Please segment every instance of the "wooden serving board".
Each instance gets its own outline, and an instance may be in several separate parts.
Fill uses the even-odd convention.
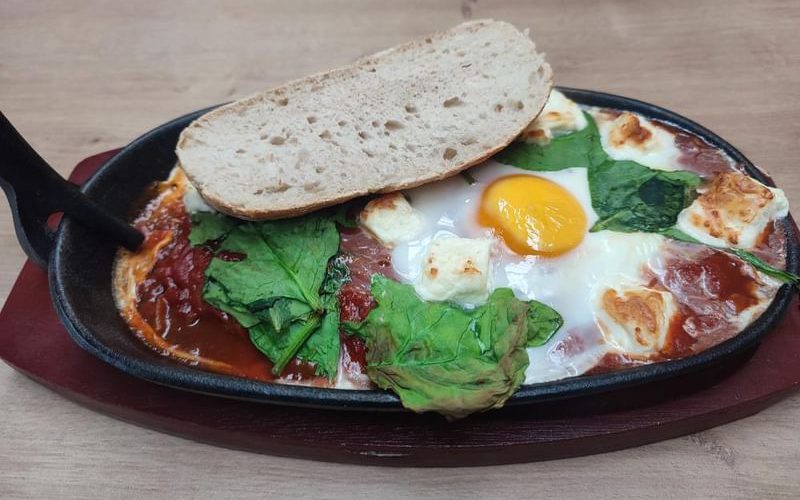
[[[800,313],[796,298],[784,322],[771,333],[750,357],[735,367],[686,380],[686,388],[673,381],[667,386],[652,386],[596,397],[581,405],[570,404],[568,414],[558,402],[545,406],[511,408],[479,415],[449,424],[437,415],[416,415],[406,412],[376,413],[317,410],[257,404],[191,393],[156,385],[124,374],[81,350],[67,335],[50,303],[46,273],[27,261],[0,314],[0,358],[19,371],[68,398],[116,418],[178,436],[217,445],[263,453],[326,461],[381,465],[424,466],[465,466],[525,462],[599,453],[676,437],[748,416],[772,404],[800,386]],[[81,183],[114,152],[108,152],[80,162],[70,179]]]

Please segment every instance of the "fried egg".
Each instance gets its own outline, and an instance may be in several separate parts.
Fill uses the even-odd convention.
[[[752,305],[738,312],[724,308],[712,310],[704,321],[707,305],[715,303],[713,286],[687,306],[685,290],[661,284],[676,255],[698,251],[657,234],[589,230],[599,218],[592,206],[586,167],[556,171],[531,172],[490,160],[470,170],[468,178],[458,176],[405,192],[416,221],[421,221],[414,237],[409,237],[392,248],[392,263],[399,279],[413,285],[423,300],[456,302],[467,308],[479,305],[495,287],[509,287],[520,300],[537,300],[557,310],[564,320],[562,328],[543,346],[528,349],[530,363],[526,373],[526,385],[579,375],[599,366],[609,354],[636,364],[662,354],[674,340],[675,330],[695,337],[698,323],[718,317],[716,325],[701,326],[712,334],[697,343],[711,342],[726,329],[742,327],[763,311],[777,284],[764,279]],[[726,174],[711,182],[698,199],[680,215],[678,227],[707,243],[712,236],[698,219],[711,213],[723,215],[725,225],[742,246],[753,244],[751,236],[761,234],[767,223],[787,213],[784,193],[736,177],[755,201],[735,194],[736,202],[728,203],[716,196],[714,186],[734,174]],[[655,169],[676,170],[683,168],[673,133],[636,114],[593,109],[587,110],[597,121],[603,148],[613,159],[635,161]],[[542,144],[557,135],[586,126],[567,119],[560,127],[541,119],[522,134],[522,139]],[[553,109],[561,108],[560,118],[576,115],[557,95]],[[726,210],[738,214],[737,224],[731,224]],[[694,316],[687,320],[681,311],[688,306]]]
[[[391,252],[395,272],[403,282],[414,284],[420,296],[428,300],[453,300],[467,307],[478,305],[475,296],[485,297],[493,288],[510,287],[520,300],[538,300],[556,309],[564,319],[564,325],[550,342],[543,347],[529,349],[530,365],[526,374],[526,383],[546,381],[580,374],[593,367],[610,348],[603,340],[597,325],[595,304],[608,283],[644,283],[646,271],[660,259],[664,239],[661,235],[638,233],[588,232],[598,217],[592,207],[586,168],[573,168],[552,172],[531,172],[498,163],[491,160],[469,171],[476,182],[470,184],[459,176],[405,192],[413,209],[425,223],[418,237],[396,245]],[[431,250],[448,239],[469,247],[472,241],[491,241],[489,272],[485,290],[479,293],[455,276],[448,276],[440,294],[432,293],[426,268]],[[463,301],[443,291],[468,288],[474,295]]]
[[[555,256],[573,249],[582,241],[587,228],[585,212],[578,201],[568,190],[557,183],[540,176],[517,174],[499,178],[486,187],[482,194],[477,219],[481,225],[494,229],[497,235],[502,238],[508,247],[519,254],[534,254],[546,256]]]

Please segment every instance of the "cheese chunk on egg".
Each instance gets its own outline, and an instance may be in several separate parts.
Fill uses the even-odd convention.
[[[393,247],[399,243],[412,240],[421,232],[425,225],[422,217],[409,203],[401,193],[394,193],[369,201],[359,215],[359,222],[383,244],[388,247]]]
[[[597,124],[604,150],[612,159],[634,161],[640,164],[651,168],[663,170],[677,170],[681,168],[679,162],[680,152],[675,143],[675,136],[665,129],[654,124],[643,117],[629,112],[624,112],[618,115],[601,110],[591,112]]]
[[[542,145],[546,145],[554,137],[583,129],[588,123],[580,107],[557,90],[552,90],[547,103],[539,115],[521,134],[522,139],[528,141]]]
[[[618,351],[633,355],[647,355],[656,354],[664,348],[668,335],[671,322],[678,309],[675,298],[670,292],[635,286],[623,286],[618,288],[608,287],[602,288],[596,304],[596,322],[608,346]]]
[[[753,248],[757,244],[759,237],[771,221],[788,215],[788,200],[782,190],[765,186],[751,177],[739,172],[725,172],[715,175],[699,197],[678,215],[677,227],[685,233],[706,244],[719,247]]]
[[[452,237],[441,237],[432,241],[423,259],[421,272],[415,285],[415,289],[421,298],[428,301],[444,301],[448,300],[467,305],[476,305],[484,302],[489,295],[490,259],[492,241],[488,239],[475,239]]]

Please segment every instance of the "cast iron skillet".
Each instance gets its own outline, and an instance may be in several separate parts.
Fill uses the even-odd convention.
[[[392,410],[401,408],[398,398],[389,392],[324,389],[266,383],[201,371],[160,355],[143,345],[131,332],[118,313],[112,296],[111,269],[118,243],[133,249],[141,242],[141,235],[119,220],[128,218],[152,182],[166,178],[176,161],[174,150],[180,131],[208,109],[181,117],[162,125],[132,142],[97,171],[81,190],[88,198],[57,176],[0,115],[0,173],[3,178],[2,185],[10,201],[20,243],[33,261],[48,269],[51,295],[60,318],[75,342],[100,359],[133,376],[181,389],[260,402],[338,409],[377,409]],[[782,317],[788,306],[793,292],[788,285],[783,285],[764,314],[736,337],[694,356],[607,374],[577,377],[559,381],[524,386],[509,400],[508,405],[527,405],[595,395],[696,373],[707,368],[733,362],[755,346]],[[656,106],[628,98],[593,91],[561,88],[567,96],[582,104],[627,110],[672,123],[702,138],[724,151],[758,180],[771,185],[771,181],[736,149],[712,132],[681,116]],[[793,222],[788,218],[779,222],[779,228],[787,233],[787,267],[791,272],[798,273],[799,245]],[[66,215],[56,233],[46,229],[47,215],[62,210]]]

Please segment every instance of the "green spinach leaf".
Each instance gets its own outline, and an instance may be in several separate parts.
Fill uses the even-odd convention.
[[[546,344],[561,327],[563,324],[563,319],[557,311],[546,305],[536,301],[530,301],[527,316],[527,347],[537,347]]]
[[[339,286],[346,276],[341,276],[342,270],[336,267],[336,276],[329,276],[329,260],[338,252],[339,236],[334,221],[328,217],[314,215],[283,221],[239,224],[230,229],[219,247],[220,252],[234,252],[246,255],[246,259],[234,261],[214,258],[206,270],[206,285],[203,297],[212,305],[232,315],[248,330],[252,343],[272,361],[274,374],[280,374],[288,362],[296,356],[315,364],[317,373],[333,378],[337,371],[339,354],[338,331],[338,307],[335,296]]]
[[[679,241],[687,243],[698,244],[702,244],[700,241],[678,229],[677,227],[669,227],[658,232],[666,237]]]
[[[573,167],[587,167],[593,207],[601,218],[591,230],[599,231],[604,229],[625,232],[657,232],[673,225],[679,212],[691,202],[696,188],[700,182],[700,176],[684,170],[671,172],[651,169],[632,161],[617,161],[610,158],[603,149],[599,131],[593,119],[588,113],[584,113],[588,123],[584,129],[553,139],[545,146],[517,141],[494,157],[498,161],[525,169],[537,171],[550,171]]]
[[[326,312],[318,329],[308,339],[298,352],[297,357],[301,360],[315,364],[315,373],[320,376],[324,376],[331,380],[337,375],[340,353],[339,320],[339,310],[335,295],[324,295],[323,300],[326,304]]]
[[[462,171],[461,173],[460,171],[460,176],[464,179],[467,184],[471,186],[477,183],[477,181],[470,173],[466,171]]]
[[[360,206],[363,202],[357,199],[337,205],[328,211],[335,222],[345,228],[355,228],[359,226],[357,219],[355,215],[360,211]]]
[[[424,302],[418,298],[412,286],[398,283],[377,274],[372,281],[372,292],[378,305],[359,326],[351,324],[347,327],[365,340],[367,349],[367,374],[379,387],[397,392],[406,407],[418,412],[436,411],[450,418],[460,418],[474,412],[501,406],[523,382],[528,360],[526,349],[528,305],[514,297],[510,289],[496,289],[485,304],[472,310],[466,310],[452,304]]]
[[[329,261],[326,275],[321,288],[322,293],[329,294],[334,294],[338,292],[342,285],[351,281],[350,272],[342,256],[337,256]]]
[[[326,272],[328,260],[337,252],[339,241],[338,233],[332,221],[318,217],[308,217],[301,219],[293,219],[286,221],[242,224],[229,234],[220,247],[221,251],[243,253],[248,257],[241,261],[213,260],[206,271],[207,277],[224,287],[232,301],[248,305],[282,297],[305,302],[314,310],[322,310],[319,293]]]
[[[696,187],[701,183],[701,178],[696,174],[686,171],[662,171],[652,169],[631,161],[608,161],[589,169],[588,176],[593,207],[600,218],[590,231],[610,230],[622,232],[659,232],[673,226],[680,212],[692,202]]]
[[[306,296],[312,297],[318,302],[315,291],[306,287],[296,278],[290,266],[280,260],[273,250],[264,240],[256,227],[252,224],[244,224],[229,234],[220,247],[220,251],[242,253],[248,256],[242,261],[231,261],[218,258],[213,259],[206,271],[207,278],[224,288],[231,301],[249,306],[282,297],[310,303]]]
[[[494,156],[495,160],[501,163],[533,171],[554,171],[572,167],[592,167],[608,160],[608,156],[603,149],[599,133],[595,121],[589,114],[584,112],[588,124],[582,130],[558,137],[553,138],[546,146],[520,141],[516,141]]]
[[[800,283],[800,276],[794,274],[786,271],[781,270],[770,265],[755,255],[742,249],[732,248],[734,249],[729,249],[730,252],[749,264],[759,271],[780,281],[786,283],[796,286]]]
[[[319,216],[309,216],[298,219],[286,219],[278,221],[263,222],[256,225],[261,237],[276,257],[277,262],[300,287],[307,302],[315,309],[322,309],[318,293],[326,275],[328,261],[337,253],[339,244],[339,233],[331,219]]]
[[[298,319],[283,326],[282,330],[275,330],[273,324],[267,321],[263,321],[249,329],[251,342],[273,362],[273,373],[277,375],[284,371],[287,363],[292,360],[309,338],[321,324],[320,315],[312,315],[303,320]]]
[[[232,302],[224,288],[216,282],[207,279],[204,291],[204,300],[214,307],[228,314],[236,319],[242,327],[249,328],[257,324],[261,321],[257,316],[253,314],[243,305]]]
[[[211,241],[217,241],[224,237],[235,228],[238,223],[235,219],[226,216],[215,212],[198,212],[191,215],[191,230],[189,236],[190,243],[194,246],[202,245]]]

